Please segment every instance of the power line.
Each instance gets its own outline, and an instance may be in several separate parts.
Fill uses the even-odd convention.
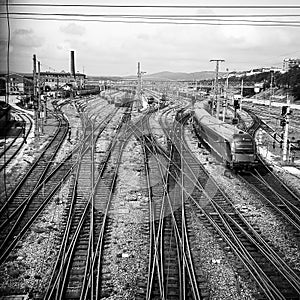
[[[300,27],[300,22],[295,21],[291,23],[284,23],[276,21],[270,24],[262,23],[257,23],[242,21],[247,23],[237,23],[233,20],[230,21],[234,23],[221,23],[224,22],[230,22],[227,20],[219,20],[214,23],[210,22],[204,22],[200,20],[196,22],[185,21],[185,22],[179,20],[175,23],[176,19],[173,21],[164,20],[166,21],[156,21],[154,18],[151,22],[149,18],[147,22],[145,17],[143,20],[136,21],[132,20],[109,20],[93,19],[67,18],[43,17],[40,18],[36,17],[15,17],[11,16],[10,19],[19,20],[27,20],[50,21],[68,21],[91,22],[115,23],[121,23],[156,24],[192,25],[206,25],[221,26],[225,25],[230,26],[243,26],[266,27]],[[0,19],[7,18],[0,16]]]
[[[186,20],[191,21],[189,20],[199,21],[197,20],[205,21],[238,22],[262,23],[291,24],[300,22],[295,20],[256,20],[238,19],[230,20],[232,19],[225,20],[227,19],[220,19],[215,16],[212,18],[208,18],[204,15],[199,16],[195,15],[191,16],[187,15],[182,15],[178,16],[172,15],[126,15],[120,14],[116,15],[110,14],[96,14],[62,13],[46,13],[24,12],[11,12],[10,15],[38,16],[42,16],[69,17],[84,17],[88,18],[92,17],[115,18],[126,18],[124,19],[131,18],[149,19],[178,20]],[[0,15],[4,15],[1,12]],[[237,18],[236,16],[233,17]]]
[[[54,4],[46,3],[42,4],[38,3],[12,3],[11,6],[37,7],[69,7],[104,8],[166,8],[170,9],[182,8],[187,9],[191,8],[196,9],[300,9],[300,5],[128,5],[130,4],[123,5],[117,4],[119,5],[99,4]]]
[[[11,12],[8,14],[22,14],[26,15],[30,14],[53,15],[65,15],[88,16],[99,16],[103,17],[107,16],[116,17],[175,17],[173,18],[182,17],[193,17],[191,18],[198,17],[216,17],[235,18],[240,17],[247,18],[272,17],[277,18],[288,17],[286,18],[295,17],[300,17],[300,14],[154,14],[156,13],[148,14],[111,14],[113,13],[105,14],[96,14],[68,13],[51,13],[31,12],[23,12],[17,11],[19,12]]]

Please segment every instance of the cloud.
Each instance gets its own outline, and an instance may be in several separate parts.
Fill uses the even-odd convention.
[[[24,48],[30,49],[33,48],[37,48],[42,47],[45,41],[45,38],[37,35],[34,33],[33,29],[15,29],[12,34],[11,43],[13,47]]]
[[[144,40],[149,40],[150,38],[151,37],[147,34],[141,33],[142,34],[138,34],[137,39]]]
[[[83,26],[80,26],[74,23],[69,23],[68,25],[60,27],[60,31],[66,34],[74,35],[78,35],[81,36],[85,34],[86,30]]]

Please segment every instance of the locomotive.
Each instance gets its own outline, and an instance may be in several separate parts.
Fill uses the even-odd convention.
[[[258,161],[256,151],[256,145],[254,139],[248,133],[238,129],[231,124],[227,124],[212,116],[203,108],[196,108],[194,115],[194,128],[197,135],[201,139],[220,157],[226,166],[232,169],[250,169],[258,165]]]

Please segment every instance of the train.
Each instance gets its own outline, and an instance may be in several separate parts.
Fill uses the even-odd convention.
[[[10,123],[12,119],[11,112],[11,106],[7,103],[4,101],[0,101],[0,134],[1,136],[5,134],[10,126]]]
[[[100,93],[100,89],[99,86],[89,86],[84,89],[76,90],[76,94],[79,96],[93,95],[98,94]]]
[[[0,101],[0,137],[11,137],[18,136],[25,126],[25,122],[21,120],[17,120],[14,118],[14,114],[12,112],[13,109],[11,105],[10,105],[4,101]]]
[[[240,169],[247,170],[252,169],[258,165],[258,161],[256,145],[254,138],[248,133],[222,121],[212,116],[203,108],[197,107],[195,110],[193,117],[193,124],[196,135],[209,146],[210,149],[221,159],[225,166],[231,169]]]

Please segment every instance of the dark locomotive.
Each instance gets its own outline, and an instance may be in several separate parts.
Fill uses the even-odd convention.
[[[227,167],[234,169],[250,169],[257,165],[258,161],[256,151],[256,145],[254,139],[247,133],[234,127],[233,125],[227,124],[210,115],[204,108],[196,108],[194,115],[194,128],[196,133],[222,160]]]

